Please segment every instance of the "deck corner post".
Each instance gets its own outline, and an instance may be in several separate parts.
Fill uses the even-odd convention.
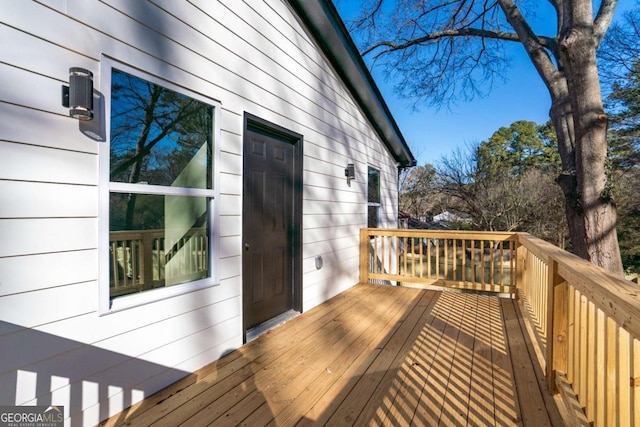
[[[359,283],[369,283],[369,279],[368,275],[369,271],[369,263],[370,255],[368,233],[368,229],[362,228],[360,231],[360,248],[359,252],[360,256],[359,275]]]
[[[568,326],[568,283],[558,274],[558,263],[554,259],[550,258],[548,264],[547,312],[546,351],[546,374],[548,390],[552,393],[558,392],[556,381],[556,372],[566,373],[567,369],[567,348]]]

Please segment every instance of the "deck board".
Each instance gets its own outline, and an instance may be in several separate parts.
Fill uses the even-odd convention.
[[[517,302],[471,293],[442,292],[378,285],[358,285],[323,304],[268,332],[239,349],[107,421],[103,425],[189,425],[249,425],[392,425],[557,425],[558,414],[536,376],[537,362],[527,345]]]
[[[514,309],[514,305],[508,301],[504,301],[502,305],[506,335],[513,364],[514,380],[517,391],[517,396],[519,400],[519,406],[522,411],[521,416],[523,423],[529,425],[550,426],[551,423],[542,394],[538,391],[538,384],[534,369],[531,363],[531,356],[528,351],[524,337],[521,331],[521,325]]]
[[[480,425],[495,424],[495,418],[494,389],[492,345],[491,320],[487,315],[490,309],[489,297],[485,296],[478,296],[477,303],[473,348],[473,360],[470,381],[469,424]]]

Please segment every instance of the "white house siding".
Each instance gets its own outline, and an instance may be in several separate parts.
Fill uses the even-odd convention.
[[[358,231],[366,225],[367,165],[381,169],[383,226],[395,226],[397,217],[396,164],[325,59],[285,3],[279,0],[105,1],[89,0],[1,1],[0,6],[0,310],[0,405],[64,405],[69,425],[92,425],[242,345],[241,211],[243,114],[247,112],[303,135],[303,310],[307,310],[358,282]],[[100,118],[87,125],[70,118],[61,103],[60,86],[68,81],[68,67],[85,67],[94,73],[94,89],[100,93],[101,60],[106,56],[222,103],[219,171],[220,285],[102,316],[98,313],[99,273],[99,142],[86,133],[99,133]],[[349,161],[356,164],[356,179],[348,186],[343,171]],[[324,267],[315,267],[315,258],[322,255]]]

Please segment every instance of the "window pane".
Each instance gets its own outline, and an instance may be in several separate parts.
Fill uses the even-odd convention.
[[[368,228],[377,228],[379,223],[378,221],[378,217],[379,207],[377,206],[368,206]]]
[[[208,189],[212,188],[211,170],[212,154],[213,106],[212,106],[116,69],[112,69],[111,108],[111,148],[110,169],[111,181],[120,182]]]
[[[380,203],[380,174],[379,170],[368,167],[368,203]]]
[[[111,193],[110,198],[110,296],[115,297],[161,287],[169,286],[209,277],[208,210],[209,199],[202,197],[129,194]]]

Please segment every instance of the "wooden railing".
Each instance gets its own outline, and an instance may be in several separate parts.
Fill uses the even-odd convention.
[[[119,231],[110,233],[110,289],[112,297],[139,291],[165,286],[168,279],[170,284],[183,283],[187,281],[199,279],[206,275],[208,267],[208,244],[205,230],[193,229],[180,238],[171,248],[165,248],[165,230]]]
[[[616,276],[546,242],[525,233],[510,233],[371,229],[362,229],[360,236],[360,281],[437,286],[442,289],[457,288],[505,293],[520,299],[522,310],[532,335],[541,350],[548,388],[553,392],[561,392],[569,409],[574,409],[579,422],[599,426],[640,426],[640,289],[634,283]]]
[[[516,265],[516,235],[512,233],[485,233],[454,231],[432,231],[401,229],[397,230],[383,229],[362,229],[360,238],[361,248],[360,255],[361,281],[392,281],[408,284],[430,285],[504,293],[515,293]]]
[[[518,234],[519,256],[524,261],[518,272],[522,280],[518,290],[540,346],[544,350],[548,387],[560,391],[569,403],[575,395],[578,405],[584,412],[585,422],[598,426],[640,426],[640,289],[632,283],[595,266],[546,242],[526,234]]]

